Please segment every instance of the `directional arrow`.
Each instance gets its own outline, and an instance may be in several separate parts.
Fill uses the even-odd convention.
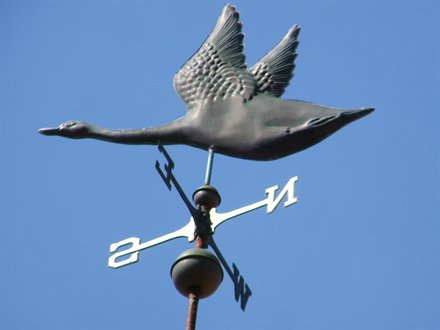
[[[140,244],[140,238],[133,237],[114,243],[110,245],[110,253],[115,253],[108,259],[108,266],[112,268],[117,268],[137,262],[139,258],[139,251],[155,246],[180,237],[187,237],[189,242],[195,241],[195,233],[196,225],[193,217],[191,217],[188,223],[183,227],[173,232]],[[287,207],[297,202],[297,198],[294,193],[295,184],[298,180],[297,176],[290,179],[275,199],[275,194],[278,189],[277,185],[266,189],[267,198],[258,202],[248,205],[226,213],[217,213],[216,209],[212,209],[210,213],[211,227],[213,231],[221,224],[231,219],[262,207],[267,206],[267,213],[272,213],[284,197],[287,196],[283,206]],[[130,248],[120,251],[118,249],[131,244]],[[117,260],[124,257],[128,258]],[[181,192],[181,189],[177,189]]]
[[[195,237],[194,238],[195,225],[193,219],[191,218],[190,222],[185,226],[173,232],[159,237],[141,244],[140,242],[140,238],[135,237],[131,237],[121,241],[114,243],[110,245],[110,253],[117,252],[110,256],[108,263],[109,268],[117,268],[131,264],[137,262],[139,258],[139,253],[140,251],[166,242],[178,238],[183,237],[187,237],[189,242],[194,241]],[[131,244],[131,247],[125,250],[115,252],[120,248],[130,244]],[[128,258],[121,260],[116,260],[125,256],[129,256]]]
[[[258,202],[251,204],[229,212],[225,213],[217,213],[215,208],[211,210],[210,214],[210,218],[212,223],[212,229],[213,231],[221,224],[226,221],[238,216],[249,212],[267,205],[267,213],[272,213],[276,208],[281,201],[283,197],[287,194],[287,198],[284,204],[284,208],[292,205],[298,201],[297,197],[295,197],[295,184],[298,180],[297,176],[290,179],[276,198],[275,197],[275,192],[279,189],[278,185],[271,187],[266,189],[267,198]]]

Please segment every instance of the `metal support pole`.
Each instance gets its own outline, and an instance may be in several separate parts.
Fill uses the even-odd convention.
[[[209,217],[209,213],[212,208],[218,206],[220,202],[220,196],[216,190],[210,186],[211,176],[213,164],[214,150],[209,148],[208,158],[205,179],[205,185],[194,192],[193,199],[198,209],[199,213],[195,218],[196,227],[195,234],[196,238],[195,242],[196,248],[203,249],[207,249],[209,240],[212,234],[211,223]],[[186,325],[186,330],[195,330],[198,306],[201,290],[203,290],[202,298],[212,293],[206,294],[206,286],[202,288],[196,285],[184,291],[185,295],[188,295],[188,311]],[[220,265],[217,260],[218,270],[221,274],[221,279],[224,276]],[[199,272],[205,271],[203,267],[195,270]],[[220,279],[215,289],[217,288],[221,281]],[[176,281],[174,277],[173,278],[176,286]],[[209,276],[213,276],[213,274],[209,274]]]
[[[208,156],[208,160],[207,165],[205,179],[205,185],[209,185],[211,180],[212,166],[213,166],[214,150],[210,148],[209,148],[208,152],[209,152]]]
[[[188,314],[186,324],[186,330],[195,330],[198,306],[199,298],[199,288],[195,287],[192,287],[188,297]]]

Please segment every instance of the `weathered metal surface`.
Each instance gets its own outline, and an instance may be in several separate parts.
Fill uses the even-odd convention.
[[[38,131],[45,135],[56,135],[75,139],[90,138],[125,144],[170,144],[184,144],[239,158],[258,160],[273,160],[301,151],[321,141],[344,126],[372,112],[374,108],[364,108],[349,110],[341,110],[301,101],[279,99],[293,76],[294,63],[300,27],[296,25],[292,27],[278,45],[247,71],[243,49],[243,41],[242,24],[239,20],[239,14],[234,6],[226,5],[214,29],[201,47],[176,74],[174,81],[175,88],[189,110],[184,117],[163,126],[150,128],[116,130],[101,128],[82,121],[68,121],[55,128],[43,128]]]

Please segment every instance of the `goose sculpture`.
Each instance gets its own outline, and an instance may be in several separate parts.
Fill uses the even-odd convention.
[[[243,48],[243,33],[238,11],[232,5],[226,5],[213,30],[201,47],[174,76],[174,87],[188,109],[185,116],[163,126],[138,129],[105,129],[80,121],[68,121],[55,128],[43,128],[38,131],[45,135],[55,135],[74,139],[89,138],[124,144],[183,144],[204,149],[211,149],[215,152],[238,158],[256,160],[274,160],[303,150],[321,141],[344,126],[372,112],[374,108],[362,108],[347,110],[342,110],[295,100],[286,100],[280,98],[293,75],[300,28],[297,24],[291,28],[277,46],[264,56],[251,68],[247,70]]]

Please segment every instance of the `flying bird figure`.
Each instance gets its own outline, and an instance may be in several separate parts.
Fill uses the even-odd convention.
[[[188,109],[185,116],[163,126],[138,129],[105,129],[80,121],[68,121],[55,128],[43,128],[38,131],[45,135],[56,135],[75,139],[89,138],[124,144],[184,144],[204,149],[211,149],[218,153],[243,159],[262,160],[274,160],[303,150],[321,141],[344,126],[372,112],[374,108],[363,108],[347,110],[336,109],[297,100],[285,100],[280,98],[293,76],[294,64],[300,29],[298,25],[293,26],[284,37],[279,44],[248,70],[246,66],[243,44],[242,24],[239,20],[239,14],[234,6],[226,5],[212,32],[200,48],[175,75],[174,87]]]

